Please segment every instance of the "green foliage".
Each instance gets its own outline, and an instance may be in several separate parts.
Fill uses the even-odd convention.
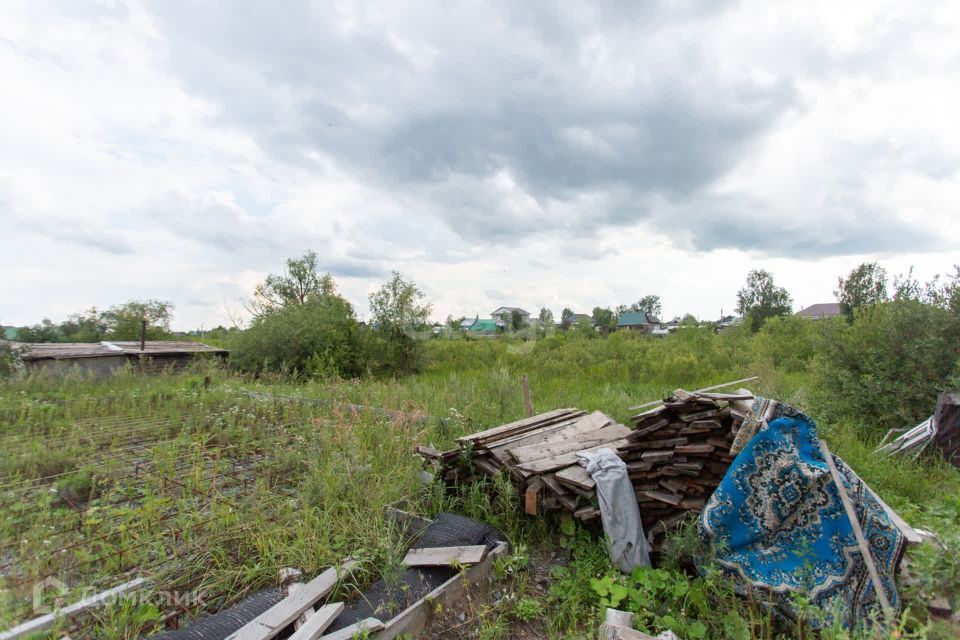
[[[758,331],[769,318],[790,314],[792,301],[787,291],[775,285],[772,274],[765,270],[751,270],[748,274],[745,286],[738,291],[737,298],[737,312],[745,318],[753,332]]]
[[[816,365],[819,404],[828,415],[851,417],[884,429],[915,424],[932,413],[938,392],[956,386],[960,351],[960,341],[956,332],[957,318],[949,309],[915,300],[896,300],[865,308],[855,313],[852,324],[836,321],[824,323],[822,351]]]
[[[31,327],[24,328],[19,332],[18,339],[23,342],[97,342],[104,340],[135,341],[141,338],[141,322],[147,320],[146,339],[151,340],[162,340],[171,338],[170,324],[174,308],[171,303],[157,300],[134,301],[114,306],[101,313],[94,307],[84,312],[71,315],[67,320],[55,325],[49,318]]]
[[[636,568],[629,577],[611,573],[591,581],[591,588],[599,597],[600,606],[617,608],[635,613],[635,627],[656,633],[662,630],[671,630],[682,638],[699,640],[707,637],[707,625],[698,618],[703,617],[708,619],[713,617],[707,594],[702,581],[689,579],[684,573],[664,569]]]
[[[568,329],[571,325],[573,321],[574,312],[570,308],[566,307],[561,311],[561,327],[564,329]]]
[[[656,295],[646,295],[622,310],[633,312],[644,312],[649,316],[659,319],[662,313],[662,305],[660,297]]]
[[[301,259],[287,259],[285,272],[279,275],[269,274],[264,281],[256,285],[249,309],[255,317],[292,306],[305,304],[309,301],[336,295],[336,286],[330,273],[320,275],[318,271],[318,255],[313,251],[307,251]]]
[[[391,278],[376,291],[370,294],[369,301],[373,323],[379,341],[378,352],[386,354],[381,363],[401,373],[408,373],[418,370],[421,366],[423,354],[422,339],[416,334],[426,327],[431,309],[430,303],[426,301],[425,296],[415,283],[404,280],[398,272],[394,271]]]
[[[230,362],[244,371],[257,372],[271,371],[293,373],[303,376],[330,376],[353,377],[361,375],[368,369],[370,348],[349,304],[338,296],[327,296],[272,311],[255,318],[249,328],[233,337],[230,343]]]
[[[540,309],[539,316],[540,323],[545,327],[554,325],[554,316],[552,310],[544,307]]]
[[[833,293],[844,306],[851,319],[855,310],[888,301],[887,288],[887,273],[876,261],[870,263],[862,263],[850,272],[847,278],[838,278],[838,289]]]
[[[592,314],[593,322],[595,326],[610,330],[615,328],[617,323],[617,315],[609,308],[594,307]]]

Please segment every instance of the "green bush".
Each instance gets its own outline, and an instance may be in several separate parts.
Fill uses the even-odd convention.
[[[319,376],[356,377],[366,372],[368,363],[366,345],[361,328],[355,319],[350,305],[336,295],[272,311],[256,318],[248,329],[234,336],[231,342],[230,362],[241,369],[252,372],[279,371],[304,376]]]
[[[948,308],[915,300],[897,300],[858,310],[852,323],[833,321],[823,325],[823,348],[814,366],[818,380],[816,398],[822,412],[829,417],[846,417],[886,429],[915,424],[932,413],[938,393],[956,385],[960,352],[956,314]]]

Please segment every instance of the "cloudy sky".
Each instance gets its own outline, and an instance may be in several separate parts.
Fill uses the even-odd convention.
[[[313,249],[363,315],[367,296],[394,269],[415,280],[434,302],[434,316],[487,314],[499,305],[586,311],[659,293],[667,316],[689,312],[708,319],[731,310],[749,268],[765,267],[791,292],[796,307],[832,300],[836,277],[864,260],[879,260],[892,274],[914,268],[924,280],[960,261],[960,9],[956,2],[787,3],[759,2],[384,2],[57,2],[5,0],[0,9],[0,324],[24,324],[138,298],[163,298],[176,304],[175,329],[228,323],[265,274],[281,270],[284,259]]]

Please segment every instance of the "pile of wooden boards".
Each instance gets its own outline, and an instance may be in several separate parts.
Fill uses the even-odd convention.
[[[753,394],[744,390],[729,394],[691,393],[678,389],[659,406],[633,417],[634,429],[627,438],[627,442],[619,447],[618,453],[626,463],[636,493],[644,528],[656,549],[666,529],[676,525],[692,512],[700,512],[708,499],[720,482],[735,457],[731,449],[737,431],[749,414]]]
[[[459,438],[457,448],[443,453],[429,447],[418,447],[417,453],[436,464],[440,476],[448,482],[461,482],[484,477],[492,477],[502,470],[523,495],[526,512],[536,514],[539,510],[564,509],[585,520],[599,515],[595,498],[595,484],[583,467],[578,464],[577,452],[594,452],[602,447],[613,449],[626,444],[630,429],[598,411],[590,413],[574,408],[565,408],[544,413]]]

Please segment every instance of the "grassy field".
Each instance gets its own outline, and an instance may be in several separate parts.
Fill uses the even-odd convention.
[[[310,575],[348,555],[359,556],[363,568],[346,591],[396,570],[405,543],[383,518],[383,506],[406,496],[427,516],[444,509],[480,517],[502,528],[515,542],[516,554],[497,568],[507,596],[498,605],[478,604],[467,616],[471,637],[593,637],[603,606],[592,581],[614,574],[598,538],[567,524],[523,516],[510,489],[469,487],[455,497],[419,484],[415,443],[449,447],[457,436],[523,415],[519,378],[528,374],[537,411],[567,406],[602,410],[623,422],[631,405],[659,397],[677,387],[692,389],[758,373],[753,390],[793,403],[813,415],[832,448],[911,524],[939,533],[946,543],[956,543],[960,510],[960,472],[936,459],[890,461],[870,453],[883,432],[852,420],[820,420],[811,361],[797,363],[750,337],[693,332],[665,340],[615,335],[608,339],[484,340],[440,340],[429,343],[425,371],[397,380],[293,380],[283,377],[254,379],[203,365],[184,373],[144,378],[129,372],[105,380],[13,378],[0,382],[0,629],[32,616],[32,584],[52,575],[70,586],[69,602],[84,588],[106,589],[136,570],[150,576],[158,596],[140,604],[117,604],[96,614],[86,627],[98,637],[132,637],[156,628],[176,610],[158,592],[203,593],[203,603],[187,603],[187,611],[218,607],[275,581],[279,568],[295,565]],[[647,586],[653,607],[646,618],[648,629],[675,628],[685,637],[803,637],[805,628],[777,628],[759,605],[735,598],[721,579],[688,576],[679,563],[666,568]],[[925,590],[957,597],[960,560],[922,551],[911,563]],[[912,604],[901,627],[905,637],[955,637],[955,630],[944,623],[929,623],[922,607]],[[674,541],[678,557],[692,545],[688,531]],[[386,416],[380,407],[402,413]]]

